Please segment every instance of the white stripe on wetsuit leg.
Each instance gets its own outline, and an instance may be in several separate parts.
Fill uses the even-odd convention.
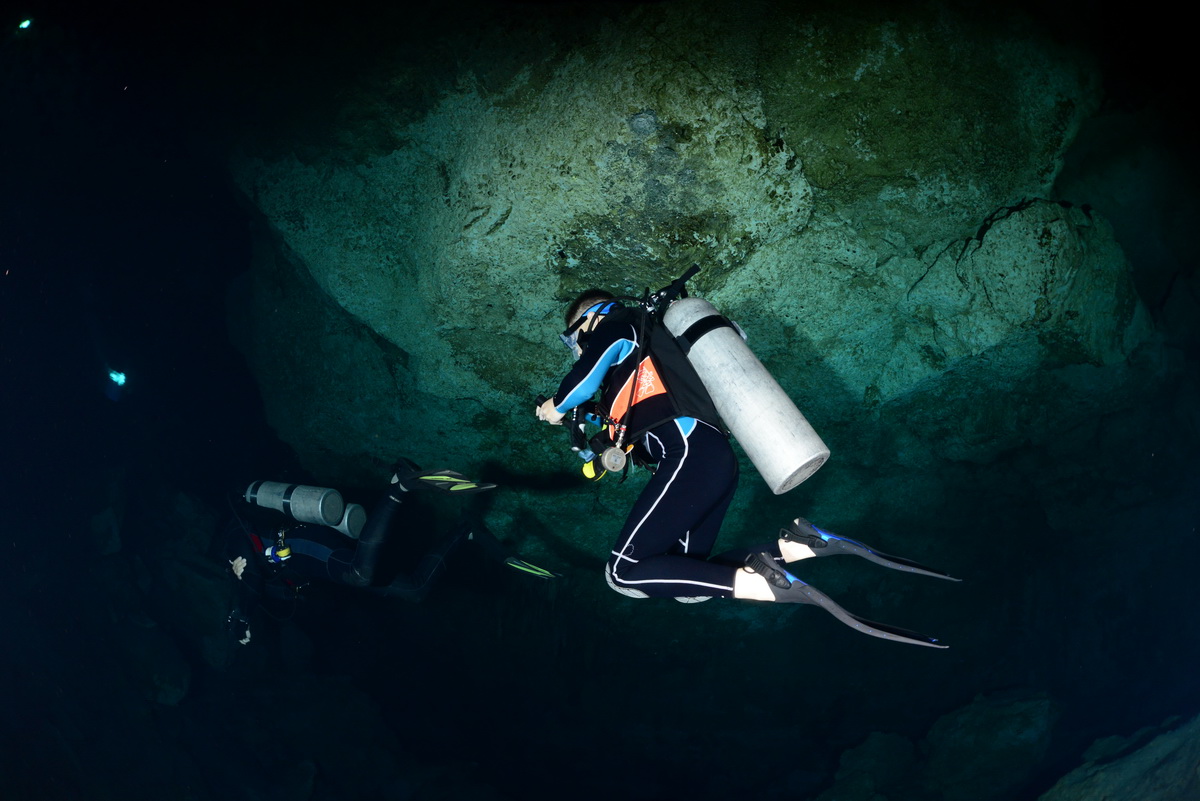
[[[666,453],[666,449],[665,445],[660,438],[648,431],[645,436],[647,441],[653,439],[658,445],[662,457],[665,457]],[[618,552],[614,550],[611,554],[621,560],[625,560],[637,565],[638,560],[637,560],[624,554],[624,550]],[[626,542],[626,547],[628,547],[628,539]],[[639,528],[641,524],[639,523]],[[636,527],[634,531],[636,532]],[[649,451],[648,446],[647,449]]]
[[[629,558],[622,556],[640,529],[653,513],[674,482],[682,468],[690,451],[690,444],[684,437],[684,454],[671,477],[651,506],[631,531],[629,536],[618,552],[612,552],[622,558]],[[665,446],[662,452],[665,458]]]
[[[652,514],[679,474],[690,453],[690,443],[687,436],[683,435],[682,428],[676,419],[676,425],[683,437],[685,451],[675,471],[652,506],[634,528],[622,547],[620,553],[613,551],[613,555],[618,556],[618,560],[623,559],[636,563],[632,558],[624,556],[624,552],[637,532]],[[676,579],[665,579],[627,580],[616,575],[615,567],[612,575],[621,585],[650,584],[682,584],[691,586],[708,587],[731,591],[733,587],[694,580]],[[665,447],[663,451],[665,457]]]
[[[677,427],[681,432],[686,440],[695,428],[695,418],[680,418],[676,420]],[[678,541],[683,548],[685,553],[687,553],[690,536],[690,529]],[[687,431],[683,433],[684,420],[690,420],[691,424]],[[656,436],[655,439],[660,443],[660,447],[665,457],[665,447],[661,443]],[[653,435],[647,434],[648,438]]]

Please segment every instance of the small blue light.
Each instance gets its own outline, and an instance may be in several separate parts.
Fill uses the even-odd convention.
[[[18,25],[19,29],[28,29],[32,23],[32,19],[25,19]]]
[[[109,377],[112,382],[118,386],[124,386],[126,382],[126,376],[124,373],[113,370],[109,370]]]

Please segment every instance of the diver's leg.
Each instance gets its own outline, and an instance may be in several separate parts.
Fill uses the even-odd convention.
[[[494,488],[494,484],[470,481],[459,474],[449,470],[431,471],[423,470],[407,459],[401,459],[392,467],[396,471],[391,478],[389,492],[383,497],[369,517],[360,536],[352,562],[348,565],[343,577],[345,583],[361,587],[369,586],[372,582],[382,549],[388,537],[392,521],[401,505],[405,493],[417,489],[429,489],[457,494],[470,494]]]
[[[500,542],[477,515],[464,513],[459,525],[466,529],[465,538],[479,548],[488,560],[541,579],[549,579],[560,577],[560,574],[533,564],[524,559],[512,549]]]
[[[420,602],[425,598],[436,582],[445,571],[446,559],[453,550],[466,539],[472,529],[461,521],[451,534],[440,541],[433,550],[423,556],[414,572],[409,575],[399,575],[386,586],[378,589],[380,594],[412,602]]]
[[[711,495],[704,496],[712,499],[711,505],[706,509],[698,507],[695,521],[671,553],[705,559],[709,558],[720,532],[726,514],[736,492],[739,476],[738,462],[727,437],[717,429],[702,422],[697,422],[695,430],[687,437],[692,458],[706,465],[707,474],[705,479]],[[742,559],[735,563],[741,565]]]
[[[489,561],[504,563],[510,558],[516,555],[515,552],[500,542],[477,515],[464,512],[459,521],[459,526],[463,531],[463,535],[478,547]]]
[[[365,524],[361,533],[353,556],[343,573],[342,581],[353,586],[364,587],[371,585],[382,548],[386,541],[393,520],[402,503],[402,493],[393,489],[380,500]]]
[[[727,471],[712,468],[710,455],[701,438],[692,442],[683,422],[673,421],[657,427],[648,434],[646,444],[652,457],[658,458],[658,468],[635,503],[614,547],[607,566],[608,577],[614,589],[632,595],[661,597],[729,596],[732,592],[735,567],[677,553],[679,546],[708,515],[716,511],[713,499],[721,499],[730,487]],[[710,525],[702,533],[715,537]]]

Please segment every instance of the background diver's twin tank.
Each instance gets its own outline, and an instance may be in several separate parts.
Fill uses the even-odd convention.
[[[682,347],[710,395],[719,414],[775,495],[783,494],[806,480],[829,459],[830,451],[803,415],[745,343],[741,331],[719,313],[708,301],[694,297],[678,299],[669,306],[664,316],[665,325]]]
[[[244,497],[247,502],[284,513],[300,522],[330,527],[349,537],[357,539],[366,521],[365,509],[359,504],[346,504],[338,491],[334,489],[280,482],[258,481],[248,486]]]

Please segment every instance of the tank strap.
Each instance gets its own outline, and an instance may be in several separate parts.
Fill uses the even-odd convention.
[[[282,495],[282,511],[286,514],[291,515],[291,499],[295,491],[300,485],[296,484],[290,484]],[[248,489],[246,495],[246,500],[253,504],[257,504],[258,500],[258,493],[264,481],[255,481]]]
[[[719,328],[727,327],[736,329],[733,323],[724,316],[715,314],[706,316],[695,322],[676,338],[685,354],[687,354],[695,343],[706,334]]]
[[[296,484],[291,484],[285,491],[282,498],[282,511],[289,516],[293,516],[291,509],[291,499],[295,491],[300,486]]]

